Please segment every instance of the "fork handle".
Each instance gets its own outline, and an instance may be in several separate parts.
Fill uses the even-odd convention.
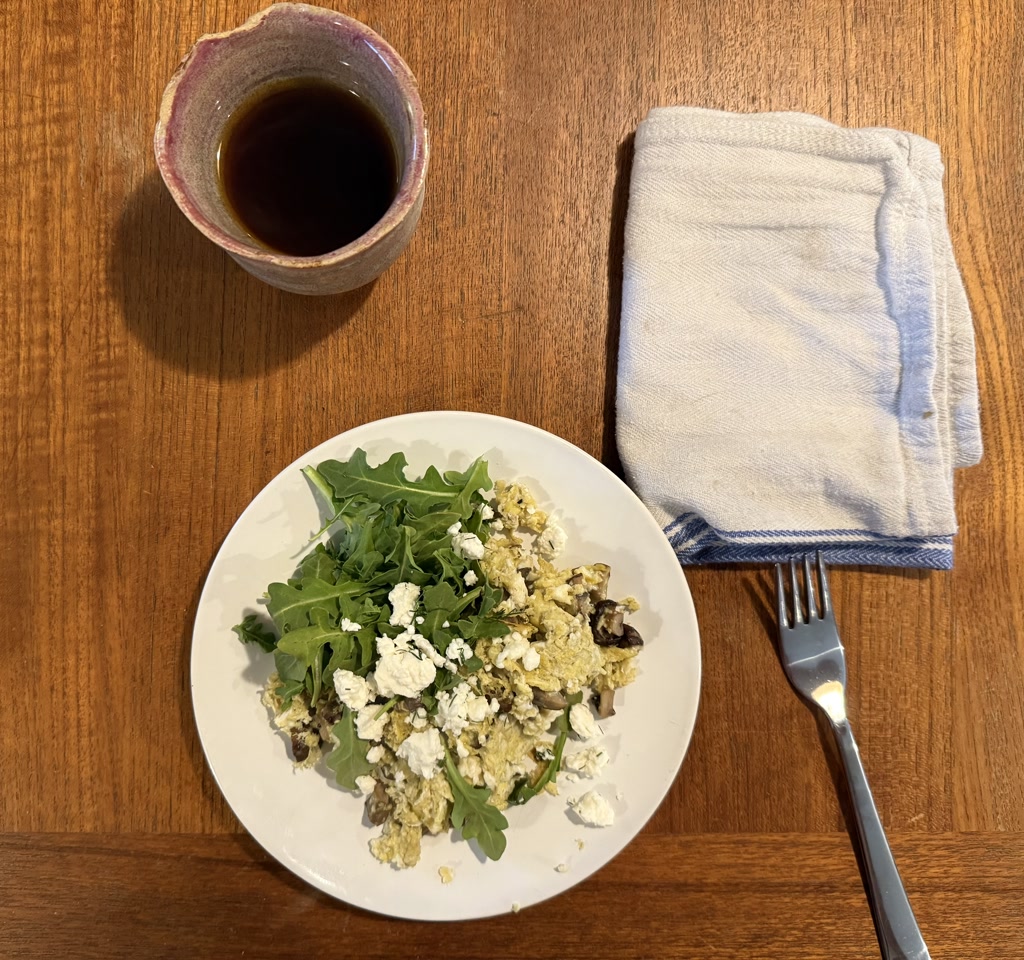
[[[830,721],[842,761],[853,806],[853,838],[862,855],[864,883],[883,960],[929,960],[929,953],[917,924],[885,835],[873,798],[849,721],[845,719]]]

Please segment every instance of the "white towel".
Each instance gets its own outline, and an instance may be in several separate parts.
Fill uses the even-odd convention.
[[[953,469],[978,462],[981,454],[973,333],[969,308],[946,228],[940,153],[936,144],[910,133],[880,128],[845,129],[804,114],[737,115],[693,108],[658,108],[651,112],[636,134],[626,227],[617,406],[617,441],[629,479],[669,536],[682,563],[778,560],[820,547],[830,562],[950,568],[955,530]]]

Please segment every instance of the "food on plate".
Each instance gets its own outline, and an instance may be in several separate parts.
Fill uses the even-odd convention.
[[[487,463],[479,458],[464,471],[441,472],[431,466],[419,480],[408,479],[402,452],[373,468],[360,448],[347,462],[332,460],[302,470],[327,509],[326,538],[307,554],[289,581],[269,584],[265,606],[272,622],[253,612],[234,628],[240,639],[273,653],[276,669],[261,696],[277,727],[288,736],[295,765],[310,768],[322,760],[340,785],[363,796],[367,820],[382,830],[369,841],[374,857],[402,869],[417,864],[423,835],[455,830],[493,860],[503,855],[507,822],[502,811],[543,794],[558,796],[557,776],[597,778],[610,758],[600,742],[603,722],[614,716],[614,691],[634,681],[642,638],[625,618],[638,608],[635,599],[609,599],[610,567],[600,562],[561,568],[557,563],[567,536],[521,482],[490,481]],[[592,790],[569,802],[579,819],[595,827],[612,824],[615,811],[600,793]]]

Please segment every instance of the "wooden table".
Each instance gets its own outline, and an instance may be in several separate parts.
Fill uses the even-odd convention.
[[[892,125],[932,137],[944,150],[952,237],[975,314],[986,452],[983,463],[956,478],[961,529],[953,573],[837,570],[834,593],[852,670],[851,706],[867,771],[933,958],[1024,958],[1024,453],[1022,415],[1024,256],[1019,208],[1024,175],[1021,19],[1012,0],[869,2],[555,0],[540,2],[354,0],[344,8],[388,37],[418,74],[434,140],[424,219],[409,251],[371,288],[328,300],[285,295],[251,279],[186,223],[157,178],[150,141],[160,92],[178,61],[198,34],[232,27],[258,8],[257,1],[14,2],[0,11],[3,361],[0,366],[3,627],[0,667],[0,957],[512,957],[863,958],[877,955],[867,907],[814,719],[789,691],[772,652],[765,569],[700,569],[688,573],[702,627],[705,675],[699,724],[684,769],[665,803],[636,842],[603,871],[556,900],[502,919],[455,925],[408,924],[358,912],[318,894],[268,859],[240,829],[207,772],[192,721],[187,658],[196,599],[217,546],[249,499],[281,468],[316,443],[358,423],[407,411],[457,407],[512,416],[554,431],[615,467],[612,413],[630,135],[651,105],[684,103],[738,110],[805,110],[847,125]]]

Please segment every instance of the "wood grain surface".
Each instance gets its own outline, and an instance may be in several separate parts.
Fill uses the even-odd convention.
[[[609,866],[565,896],[512,917],[452,927],[392,923],[328,901],[276,866],[243,835],[206,769],[192,721],[187,667],[192,616],[211,558],[236,517],[265,482],[305,450],[350,426],[395,413],[442,408],[479,410],[521,419],[557,433],[615,467],[613,399],[630,135],[651,106],[680,103],[743,111],[806,110],[843,124],[899,126],[937,140],[945,157],[950,230],[975,316],[986,458],[956,478],[961,529],[952,573],[836,570],[834,595],[849,658],[851,710],[872,786],[934,958],[1024,958],[1024,515],[1024,253],[1019,208],[1024,181],[1023,5],[1017,0],[675,0],[358,0],[337,6],[383,33],[418,75],[434,153],[422,223],[407,253],[371,287],[333,299],[304,299],[262,286],[198,234],[176,209],[157,176],[150,143],[161,89],[196,36],[236,25],[260,7],[260,0],[6,1],[0,8],[0,305],[0,457],[2,650],[0,672],[0,957],[248,956],[659,957],[845,958],[877,955],[871,926],[815,720],[787,687],[772,651],[766,570],[707,567],[687,573],[702,627],[705,676],[697,731],[679,781],[640,838]]]

